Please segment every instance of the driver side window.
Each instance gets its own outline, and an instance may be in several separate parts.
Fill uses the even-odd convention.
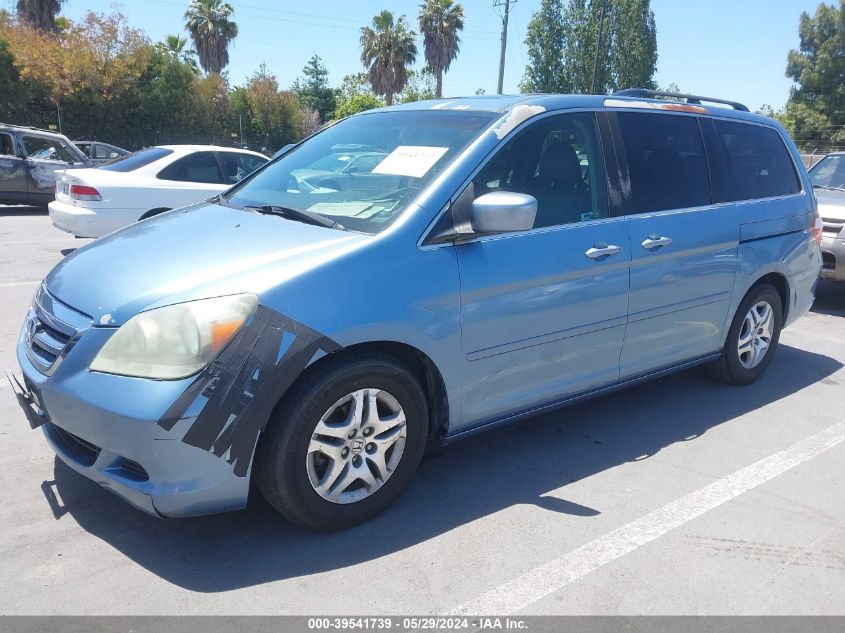
[[[591,113],[574,113],[547,118],[533,124],[513,138],[493,156],[473,181],[476,197],[494,191],[508,191],[529,194],[537,200],[538,206],[534,228],[563,225],[608,217],[608,206],[604,163],[601,151],[595,116]]]

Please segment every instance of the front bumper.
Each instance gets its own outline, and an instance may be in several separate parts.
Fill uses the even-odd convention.
[[[845,238],[841,232],[839,236],[835,235],[822,235],[821,249],[823,258],[823,267],[821,273],[821,278],[836,281],[845,282]]]
[[[77,237],[88,238],[96,238],[113,232],[138,220],[143,213],[143,209],[134,208],[130,209],[89,208],[58,200],[54,200],[48,204],[49,215],[54,226]]]
[[[71,468],[119,496],[137,508],[156,516],[179,517],[221,512],[245,507],[249,490],[249,477],[237,477],[228,461],[209,452],[182,442],[180,438],[197,413],[190,411],[168,432],[157,423],[192,380],[156,381],[89,372],[87,365],[115,329],[88,327],[76,340],[71,353],[59,359],[48,373],[34,365],[27,351],[31,347],[26,324],[17,344],[17,357],[24,379],[12,381],[20,404],[29,409],[27,416],[31,427],[39,426],[56,455]]]

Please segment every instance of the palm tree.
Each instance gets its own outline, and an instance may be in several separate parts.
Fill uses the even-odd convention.
[[[410,29],[404,15],[395,21],[392,11],[384,10],[373,18],[372,27],[362,27],[361,32],[361,61],[368,70],[369,81],[375,95],[384,95],[387,105],[392,105],[394,95],[402,91],[407,83],[407,67],[415,62],[417,51],[415,40],[416,34]]]
[[[187,39],[173,34],[168,34],[161,43],[161,47],[163,51],[175,57],[180,58],[189,51],[184,50],[187,44]]]
[[[195,73],[199,74],[199,68],[194,57],[196,53],[193,49],[187,48],[188,40],[178,35],[168,34],[163,41],[156,45],[159,50],[184,64],[188,65]]]
[[[43,32],[54,32],[58,30],[55,22],[55,18],[59,11],[60,5],[64,0],[18,0],[16,5],[18,18]]]
[[[443,73],[447,71],[459,52],[460,42],[458,31],[463,30],[464,20],[463,6],[455,3],[451,0],[426,0],[420,5],[419,22],[419,27],[424,39],[424,50],[426,62],[435,74],[435,97],[442,98],[442,85]]]
[[[229,63],[228,45],[238,34],[238,25],[229,19],[234,9],[229,3],[225,3],[221,0],[192,0],[190,5],[184,16],[186,20],[186,27],[194,42],[201,66],[208,73],[219,73]]]

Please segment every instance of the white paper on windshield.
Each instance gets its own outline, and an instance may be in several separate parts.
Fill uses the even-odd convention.
[[[445,147],[417,146],[398,146],[375,167],[371,173],[407,176],[419,178],[425,175],[438,160],[449,150]]]
[[[349,217],[354,217],[364,219],[368,219],[384,210],[384,206],[375,204],[371,202],[361,201],[363,202],[323,202],[315,204],[309,207],[308,210],[317,213],[327,215]]]

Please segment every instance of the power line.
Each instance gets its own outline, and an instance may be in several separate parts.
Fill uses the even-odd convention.
[[[345,18],[298,12],[288,11],[272,8],[261,7],[254,5],[239,5],[239,6],[280,15],[290,15],[300,17],[349,23],[348,25],[325,23],[293,19],[285,17],[274,17],[263,15],[258,15],[238,10],[235,17],[247,17],[278,22],[351,30],[359,31],[362,25],[369,24],[370,20]],[[470,39],[494,39],[483,35],[498,35],[495,31],[473,30],[464,30],[461,34],[470,34]],[[154,2],[173,6],[184,7],[184,3],[171,0],[150,0]]]

